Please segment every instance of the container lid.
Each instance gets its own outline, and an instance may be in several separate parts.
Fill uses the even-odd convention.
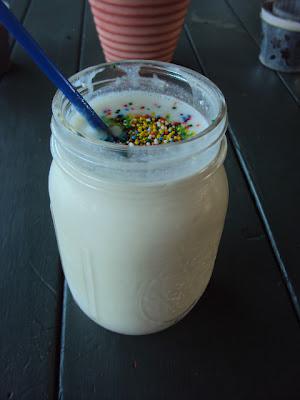
[[[299,21],[300,23],[300,0],[275,0],[273,7],[273,12],[276,16],[294,21]]]
[[[300,20],[293,20],[284,18],[279,16],[274,13],[274,1],[265,1],[262,6],[261,12],[261,16],[262,20],[266,22],[266,23],[275,27],[290,31],[296,32],[300,32]]]

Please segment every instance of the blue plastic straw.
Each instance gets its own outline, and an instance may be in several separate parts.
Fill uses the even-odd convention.
[[[110,141],[115,141],[115,140],[109,127],[102,120],[73,86],[61,73],[56,66],[52,63],[44,52],[37,43],[2,1],[0,0],[0,21],[22,46],[25,50],[39,67],[58,89],[60,89],[62,92],[74,106],[79,113],[86,119],[91,126],[99,132],[99,139]],[[105,133],[107,134],[105,138]]]

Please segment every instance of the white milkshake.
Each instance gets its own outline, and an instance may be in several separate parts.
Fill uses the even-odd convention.
[[[124,157],[118,149],[122,146],[129,150],[129,146],[110,144],[103,147],[69,132],[64,138],[56,117],[52,122],[52,151],[54,158],[49,175],[49,188],[52,212],[63,268],[73,297],[84,312],[97,323],[113,331],[128,334],[146,334],[164,329],[183,317],[197,301],[205,289],[211,276],[227,209],[228,191],[226,175],[222,164],[226,151],[226,144],[223,138],[226,121],[215,134],[219,141],[201,135],[191,142],[174,143],[130,148],[131,153]],[[208,128],[211,123],[206,116],[187,103],[163,93],[148,94],[135,88],[131,91],[125,90],[94,97],[89,102],[99,114],[113,117],[120,112],[124,114],[134,112],[131,108],[140,108],[139,113],[159,113],[173,119],[187,118],[191,129],[195,129],[196,134]],[[69,119],[77,132],[86,133],[89,129],[81,118],[75,113],[71,113]]]
[[[95,111],[103,118],[108,120],[119,115],[125,116],[134,114],[143,115],[153,114],[168,118],[171,121],[177,121],[184,124],[189,127],[191,135],[204,130],[209,125],[204,116],[187,103],[179,100],[172,96],[168,96],[163,94],[151,93],[139,90],[126,90],[121,92],[114,92],[98,97],[91,99],[90,104]],[[82,133],[86,136],[95,136],[94,129],[89,126],[80,113],[75,112],[71,119],[71,123],[77,131]],[[202,142],[206,139],[202,137]]]

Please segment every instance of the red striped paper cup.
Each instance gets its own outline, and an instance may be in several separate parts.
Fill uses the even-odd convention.
[[[89,0],[99,38],[105,55],[106,61],[115,61],[123,59],[149,59],[165,61],[171,61],[181,32],[189,1],[190,0]]]

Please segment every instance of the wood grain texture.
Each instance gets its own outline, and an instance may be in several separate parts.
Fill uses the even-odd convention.
[[[261,7],[261,0],[252,0],[248,2],[242,2],[238,0],[225,0],[239,19],[245,28],[258,45],[260,47],[261,33],[260,13]],[[278,75],[282,81],[289,91],[291,95],[300,107],[300,74],[294,73],[295,74],[282,73],[278,73]]]
[[[59,321],[61,302],[62,275],[58,265],[58,253],[50,216],[47,179],[51,158],[49,147],[50,130],[51,102],[55,89],[38,70],[20,47],[15,45],[12,55],[13,64],[9,72],[2,79],[0,85],[0,179],[2,189],[0,195],[1,222],[0,227],[1,250],[0,287],[0,399],[34,400],[53,399],[56,391],[57,357],[57,348],[60,329]],[[82,15],[82,3],[66,0],[62,2],[58,0],[48,1],[33,0],[24,20],[24,24],[48,54],[68,76],[77,70],[77,57],[79,50],[79,31]],[[24,9],[29,2],[17,0],[18,10]]]
[[[278,77],[276,73],[262,66],[258,60],[258,48],[227,5],[221,0],[204,0],[200,2],[194,1],[188,19],[188,25],[201,61],[209,75],[219,85],[227,100],[231,127],[237,139],[237,146],[242,153],[254,183],[288,272],[297,294],[300,295],[300,278],[298,258],[299,246],[298,224],[300,220],[300,185],[297,149],[300,145],[300,113],[297,105]]]
[[[300,385],[297,375],[300,365],[298,354],[300,350],[298,325],[262,226],[233,152],[229,149],[226,165],[230,187],[230,203],[224,232],[212,280],[206,292],[193,311],[179,324],[161,333],[142,337],[130,337],[111,333],[96,325],[81,312],[68,291],[66,299],[66,306],[62,385],[62,398],[66,400],[96,399],[119,400],[219,399],[287,398],[296,400]],[[99,51],[99,46],[89,13],[84,28],[81,65],[86,66],[101,62],[103,57]],[[173,62],[200,69],[187,39],[183,33]]]

